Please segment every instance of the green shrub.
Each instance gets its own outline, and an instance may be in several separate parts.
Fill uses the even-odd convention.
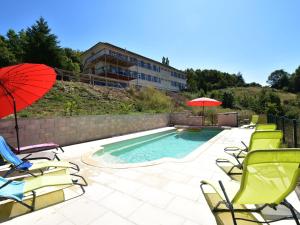
[[[222,106],[225,108],[233,108],[234,104],[234,96],[232,92],[226,91],[223,93],[222,100]]]
[[[135,97],[137,101],[136,102],[136,110],[140,112],[170,112],[172,109],[173,104],[171,98],[167,96],[164,92],[158,90],[153,87],[146,87],[142,89],[141,90]]]

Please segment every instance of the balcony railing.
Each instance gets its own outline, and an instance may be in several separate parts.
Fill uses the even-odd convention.
[[[101,67],[103,68],[96,69],[95,74],[100,75],[106,75],[110,77],[117,78],[124,80],[131,80],[139,78],[137,72],[132,71],[125,69],[120,69],[115,67],[107,66],[105,67]]]
[[[85,65],[97,63],[99,61],[106,62],[122,66],[129,67],[135,65],[135,62],[129,59],[129,57],[124,55],[120,53],[115,52],[107,49],[104,49],[99,51],[93,55],[87,58],[85,62]]]

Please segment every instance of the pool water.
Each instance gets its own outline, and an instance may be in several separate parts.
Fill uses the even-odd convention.
[[[206,128],[199,131],[187,131],[189,130],[179,132],[175,130],[148,135],[141,137],[118,142],[106,145],[103,145],[104,149],[98,151],[94,153],[94,157],[100,157],[107,162],[114,163],[139,163],[143,162],[156,160],[167,157],[168,158],[174,158],[178,159],[186,156],[200,146],[219,133],[222,129],[212,129]]]

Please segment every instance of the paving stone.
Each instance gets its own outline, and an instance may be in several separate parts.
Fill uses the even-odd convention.
[[[106,208],[107,208],[122,216],[122,217],[126,217],[133,213],[137,208],[143,204],[143,202],[137,199],[131,197],[123,193],[119,192],[116,191],[106,197],[99,202],[99,204],[100,204]]]
[[[179,216],[173,214],[165,211],[156,207],[154,207],[148,204],[144,204],[135,211],[129,218],[131,220],[137,224],[140,225],[160,225],[165,224],[180,225],[183,223],[184,219]]]

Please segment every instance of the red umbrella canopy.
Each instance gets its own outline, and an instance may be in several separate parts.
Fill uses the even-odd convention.
[[[201,98],[194,99],[192,100],[187,102],[187,105],[190,106],[218,106],[222,104],[223,103],[214,99],[203,97]]]
[[[16,111],[20,111],[33,103],[39,99],[51,89],[56,80],[56,74],[53,68],[47,66],[43,64],[29,64],[21,64],[0,68],[0,118],[4,117],[13,113],[14,113],[13,101],[12,97],[14,98],[16,105]]]

